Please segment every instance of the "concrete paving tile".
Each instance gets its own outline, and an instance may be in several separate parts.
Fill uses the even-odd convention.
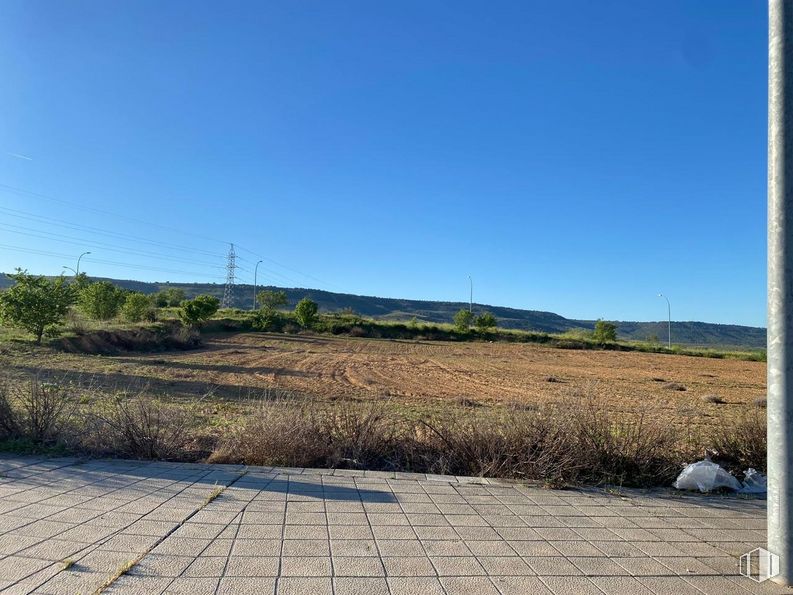
[[[17,581],[21,580],[51,565],[52,561],[21,557],[11,555],[0,560],[0,575],[4,580]]]
[[[373,557],[340,557],[332,558],[333,572],[335,576],[350,577],[381,577],[385,576],[385,572],[383,564],[379,558]]]
[[[548,577],[541,577],[542,582],[548,590],[555,595],[603,595],[603,591],[596,586],[591,580],[585,577],[567,576],[550,576]]]
[[[293,539],[321,539],[326,540],[329,538],[328,527],[324,525],[286,525],[283,527],[284,533],[284,539],[290,540]]]
[[[231,556],[281,556],[282,541],[278,539],[235,539],[231,551]]]
[[[499,595],[498,589],[489,578],[485,577],[456,576],[452,577],[441,577],[440,582],[448,595]]]
[[[175,579],[163,592],[163,594],[205,595],[214,595],[220,580],[219,578],[189,578],[181,577]]]
[[[431,540],[423,541],[422,545],[428,556],[471,556],[472,552],[468,548],[463,540],[458,539],[456,540]],[[485,542],[488,543],[503,543],[501,542]]]
[[[332,580],[328,578],[283,577],[278,579],[276,594],[279,595],[333,595],[333,590]]]
[[[277,576],[279,571],[279,558],[275,557],[258,557],[251,556],[247,557],[233,557],[229,558],[225,571],[225,576],[250,577],[264,577]]]
[[[592,582],[607,595],[652,595],[652,591],[636,579],[631,577],[613,576],[600,576],[589,578]]]
[[[374,541],[366,539],[352,539],[336,540],[332,539],[330,542],[330,548],[333,556],[352,556],[369,557],[378,556],[378,550]]]
[[[637,580],[657,595],[666,595],[670,594],[681,595],[702,595],[702,592],[695,588],[682,577],[675,577],[654,576],[650,577],[637,577]]]
[[[235,541],[232,539],[216,539],[202,552],[202,556],[228,556],[231,551],[232,545]]]
[[[537,557],[535,556],[546,557],[550,556],[552,557],[561,555],[558,551],[550,542],[542,541],[508,541],[507,543],[518,555],[526,557]]]
[[[373,526],[372,530],[375,537],[378,541],[382,539],[405,539],[414,540],[418,537],[416,532],[411,526]],[[430,531],[426,534],[429,535]]]
[[[283,543],[282,556],[321,556],[330,557],[330,548],[329,541],[325,540],[294,539],[292,540],[285,540]]]
[[[335,577],[333,580],[335,595],[389,595],[388,584],[384,578]]]
[[[563,556],[550,556],[546,557],[538,556],[537,557],[525,558],[524,559],[535,573],[540,576],[575,576],[583,574],[578,568]]]
[[[428,557],[424,556],[400,556],[398,557],[384,557],[382,560],[388,577],[418,577],[437,576],[435,569]]]
[[[304,577],[325,576],[332,576],[332,570],[330,557],[309,556],[301,556],[297,557],[283,557],[281,560],[281,576],[300,576]]]
[[[624,567],[609,559],[602,557],[569,557],[568,560],[574,564],[585,576],[626,576],[630,574]]]
[[[396,540],[377,540],[377,546],[382,557],[406,556],[410,557],[421,556],[425,556],[425,551],[421,542],[415,539],[398,539]]]
[[[274,595],[276,586],[276,578],[250,577],[225,577],[220,579],[217,591],[218,595]]]
[[[186,568],[182,576],[187,577],[199,578],[208,577],[219,577],[223,576],[225,567],[227,562],[227,558],[223,556],[199,556]]]
[[[439,576],[472,576],[485,575],[486,573],[484,569],[475,556],[449,556],[447,557],[429,557]]]
[[[178,577],[195,559],[191,556],[181,556],[149,554],[137,563],[129,572],[130,575],[143,576]]]
[[[489,576],[521,576],[534,575],[534,573],[528,565],[520,557],[514,556],[510,557],[504,556],[480,556],[476,560],[482,565]]]
[[[107,593],[129,595],[137,595],[143,593],[149,594],[162,593],[174,579],[154,576],[128,575],[120,576],[109,588],[102,592]]]
[[[540,578],[535,576],[492,576],[491,580],[501,595],[524,595],[528,594],[537,595],[551,595],[551,591],[547,588]]]
[[[329,536],[331,540],[357,539],[372,540],[374,539],[374,534],[369,526],[344,526],[332,525],[328,527]]]
[[[440,582],[437,578],[425,577],[388,577],[387,582],[390,589],[391,595],[444,595],[444,591]]]
[[[274,525],[242,525],[236,533],[237,537],[241,539],[281,539],[283,528],[282,526]],[[232,531],[232,538],[235,531]],[[221,536],[225,535],[222,531]]]

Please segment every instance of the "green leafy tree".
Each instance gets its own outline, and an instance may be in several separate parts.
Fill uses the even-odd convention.
[[[200,295],[193,299],[183,301],[179,313],[180,318],[185,325],[189,327],[198,327],[213,316],[218,311],[220,304],[218,298],[208,295]]]
[[[74,290],[65,280],[63,276],[54,279],[32,276],[18,268],[16,273],[7,275],[11,279],[15,281],[15,285],[0,294],[0,317],[5,323],[25,330],[33,335],[39,345],[45,332],[54,332],[57,326],[62,322],[75,298]]]
[[[496,318],[492,313],[485,311],[478,315],[475,320],[474,324],[479,331],[484,332],[488,330],[497,326],[497,322]]]
[[[122,316],[126,319],[132,322],[139,322],[145,320],[153,320],[154,316],[154,310],[151,297],[140,292],[132,292],[127,295],[124,303],[121,309]]]
[[[253,315],[252,325],[254,329],[262,331],[278,332],[282,330],[285,322],[284,317],[279,311],[265,308],[262,308]]]
[[[262,309],[269,311],[275,311],[287,305],[288,301],[286,292],[281,290],[261,290],[257,296],[257,300]]]
[[[155,293],[154,302],[157,307],[178,307],[186,298],[184,289],[171,287]]]
[[[79,305],[81,310],[88,316],[96,320],[105,321],[116,317],[125,301],[126,297],[125,292],[108,281],[100,281],[88,285],[79,292]]]
[[[617,338],[617,325],[613,323],[598,319],[595,324],[594,331],[592,337],[598,343],[602,344],[615,342]]]
[[[311,328],[316,322],[318,318],[318,307],[317,303],[305,296],[296,306],[294,312],[295,317],[298,323],[305,328]]]
[[[466,309],[461,309],[455,314],[453,319],[455,328],[459,331],[464,332],[469,330],[474,318],[474,316],[472,312]]]

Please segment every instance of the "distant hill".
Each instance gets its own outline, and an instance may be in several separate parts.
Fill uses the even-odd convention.
[[[408,320],[414,317],[419,321],[448,323],[459,309],[468,307],[468,302],[446,302],[373,297],[302,288],[286,288],[263,286],[258,289],[278,289],[286,292],[290,308],[306,296],[317,302],[322,311],[339,311],[348,308],[363,316],[391,320]],[[673,343],[697,346],[739,348],[766,348],[766,328],[694,322],[673,322]],[[567,319],[555,313],[480,304],[474,304],[474,310],[488,310],[496,316],[500,327],[554,333],[559,333],[574,329],[593,329],[595,321]],[[223,298],[224,284],[180,283],[162,283],[107,279],[121,287],[146,293],[153,293],[169,287],[182,288],[189,298],[203,293]],[[618,321],[618,334],[621,339],[633,340],[666,339],[667,321],[648,322]],[[251,308],[253,299],[253,285],[237,285],[232,306],[240,308]],[[4,275],[0,275],[0,289],[8,287],[12,282]]]

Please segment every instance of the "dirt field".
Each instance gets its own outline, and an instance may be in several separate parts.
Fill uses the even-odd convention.
[[[694,423],[708,424],[755,407],[754,401],[765,396],[765,363],[628,352],[566,350],[525,344],[421,342],[245,333],[207,338],[205,348],[193,351],[115,356],[94,356],[37,352],[5,362],[20,371],[81,371],[106,386],[148,385],[152,391],[179,397],[192,397],[212,391],[216,399],[237,399],[269,389],[280,389],[307,397],[364,399],[387,395],[416,408],[466,401],[484,405],[512,402],[539,403],[558,400],[581,391],[595,395],[615,411],[634,411],[646,405],[675,420],[685,418]],[[716,394],[727,402],[721,405],[704,403],[702,397]]]

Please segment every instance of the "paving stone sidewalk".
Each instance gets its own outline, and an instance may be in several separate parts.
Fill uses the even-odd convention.
[[[491,480],[406,474],[125,461],[0,457],[0,590],[4,593],[93,593],[102,588],[111,593],[355,594],[375,595],[488,594],[728,594],[793,592],[767,582],[759,584],[738,575],[738,556],[765,543],[765,501],[641,491],[555,490]],[[128,566],[129,570],[107,586],[112,577]]]

